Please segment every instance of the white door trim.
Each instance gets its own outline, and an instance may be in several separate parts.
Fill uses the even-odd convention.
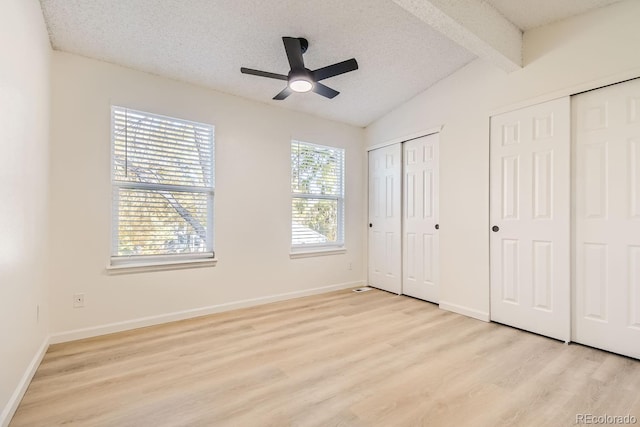
[[[568,96],[573,96],[588,91],[600,89],[609,86],[640,78],[640,68],[633,68],[633,69],[602,78],[592,80],[550,92],[549,93],[525,100],[516,102],[490,110],[489,117],[505,113]]]
[[[444,129],[444,125],[427,129],[423,130],[401,137],[392,139],[366,148],[367,152],[380,148],[386,147],[394,144],[407,142],[407,141],[415,139],[437,133],[439,133]]]

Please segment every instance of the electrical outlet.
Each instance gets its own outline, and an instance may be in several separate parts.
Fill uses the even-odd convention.
[[[73,299],[73,307],[76,308],[80,308],[84,307],[84,299],[85,295],[82,293],[77,293],[79,294],[74,294]]]
[[[349,262],[348,265],[348,270],[352,270],[353,266],[352,267],[352,262]]]

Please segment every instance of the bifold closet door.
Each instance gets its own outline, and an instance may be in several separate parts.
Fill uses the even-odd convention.
[[[570,101],[567,97],[492,117],[490,144],[490,222],[491,320],[565,341],[570,338]],[[465,268],[463,259],[460,268]]]
[[[402,287],[401,269],[402,265],[401,250],[401,190],[402,150],[400,143],[370,151],[369,156],[369,223],[368,246],[368,282],[371,286],[395,293],[400,295]]]
[[[406,295],[436,303],[439,303],[439,277],[438,200],[438,178],[439,138],[438,134],[433,134],[403,143],[404,150],[403,163],[404,167],[403,196],[403,270],[402,293]]]
[[[573,132],[575,159],[575,302],[572,340],[578,342],[640,359],[640,80],[634,80],[577,95],[572,100]]]

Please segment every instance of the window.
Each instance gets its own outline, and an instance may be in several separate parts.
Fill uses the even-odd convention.
[[[213,258],[214,142],[213,126],[112,106],[112,179],[113,197],[111,266],[193,261],[198,258]]]
[[[292,220],[292,250],[301,250],[328,247],[339,247],[344,245],[344,149],[318,145],[292,140],[291,147]]]

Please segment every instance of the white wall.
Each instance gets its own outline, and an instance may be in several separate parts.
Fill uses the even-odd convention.
[[[49,76],[51,48],[38,1],[5,0],[0,3],[0,398],[0,426],[5,424],[15,408],[21,387],[31,361],[37,357],[47,335],[47,246],[48,228],[47,224],[49,127]],[[37,306],[40,305],[40,320],[37,319]]]
[[[362,129],[278,108],[70,54],[54,52],[52,66],[52,131],[51,174],[52,334],[56,334],[239,301],[344,284],[361,284],[364,277],[363,249],[365,216],[364,203],[364,133]],[[217,266],[212,267],[118,275],[108,274],[105,269],[109,259],[111,198],[110,175],[110,104],[215,124],[216,164],[215,229]],[[346,254],[290,260],[290,142],[292,138],[346,148]],[[73,293],[85,293],[85,308],[72,309]],[[108,331],[103,328],[53,338],[59,340]],[[114,326],[119,330],[134,324]],[[168,319],[161,316],[150,323]]]
[[[483,318],[488,317],[489,307],[489,117],[493,113],[532,101],[546,100],[627,78],[640,76],[640,56],[637,49],[640,44],[640,1],[630,0],[594,12],[527,32],[524,36],[524,69],[508,75],[479,60],[475,61],[375,122],[366,129],[366,145],[371,146],[433,127],[445,125],[440,137],[441,173],[440,195],[441,299],[445,307]]]

